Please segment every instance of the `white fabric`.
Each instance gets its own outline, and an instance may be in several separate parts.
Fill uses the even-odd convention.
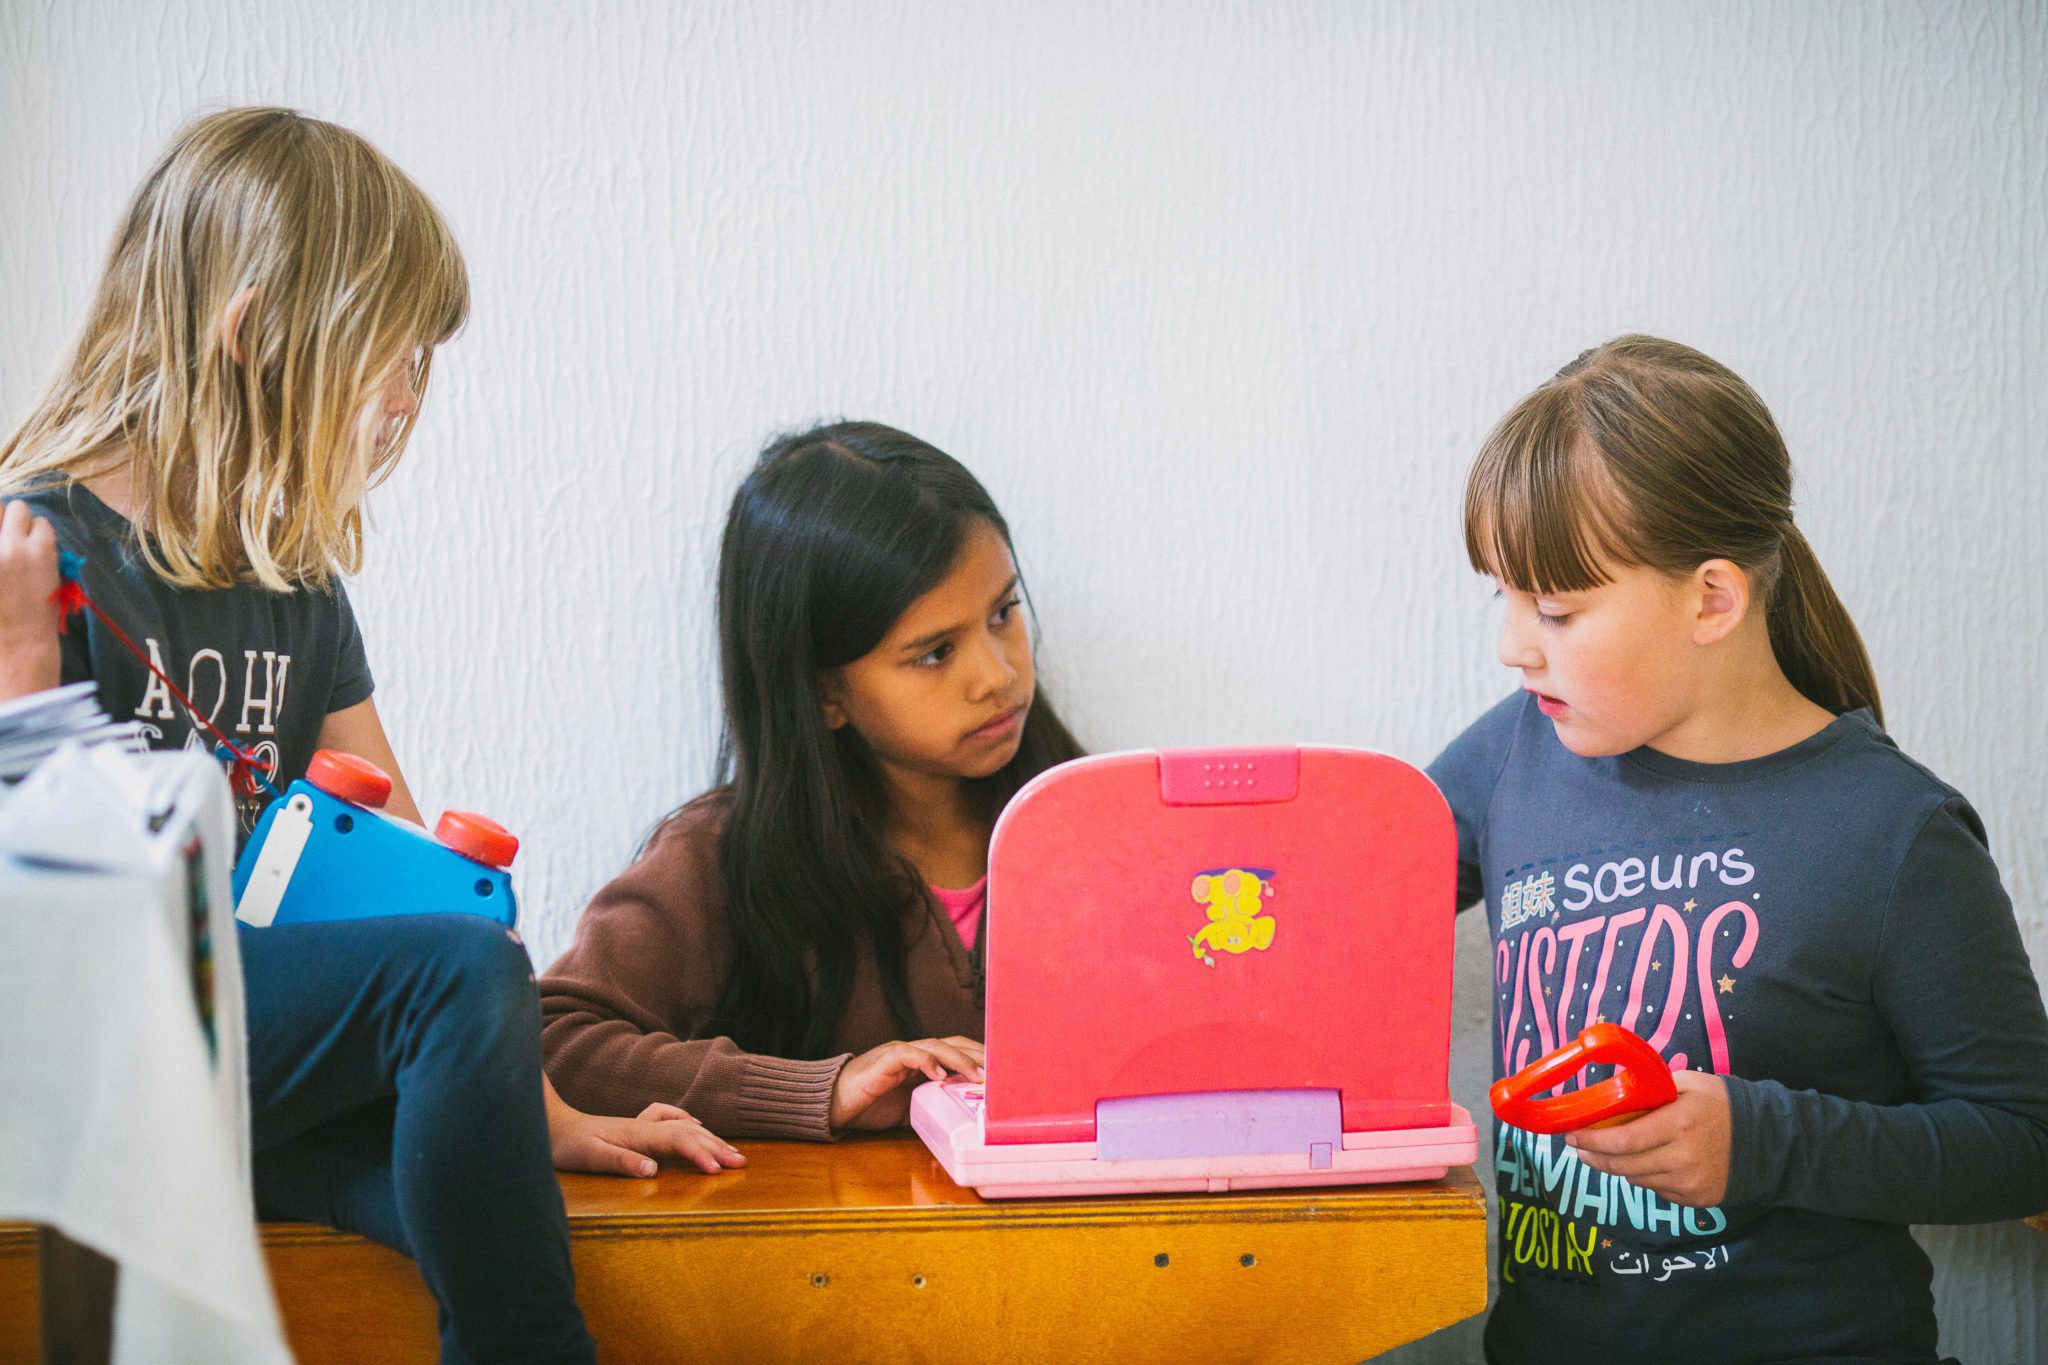
[[[66,747],[0,801],[0,1217],[47,1223],[120,1264],[112,1357],[116,1365],[201,1360],[220,1365],[290,1361],[256,1232],[249,1182],[243,997],[229,881],[234,848],[231,800],[220,766],[199,753],[134,755]],[[212,947],[214,1052],[210,1059],[195,997],[188,889],[201,893]],[[196,838],[198,867],[187,865]]]

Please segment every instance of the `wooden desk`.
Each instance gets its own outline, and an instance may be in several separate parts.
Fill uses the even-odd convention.
[[[952,1184],[915,1137],[892,1135],[837,1144],[748,1142],[749,1168],[715,1178],[669,1171],[648,1182],[564,1175],[580,1300],[606,1362],[913,1360],[1116,1362],[1148,1360],[1355,1362],[1484,1310],[1486,1289],[1484,1198],[1469,1169],[1436,1183],[1202,1196],[985,1202]],[[264,1241],[293,1347],[303,1363],[435,1360],[434,1306],[408,1260],[361,1239],[308,1225],[266,1225]],[[0,1359],[29,1358],[19,1315],[34,1304],[32,1240],[26,1229],[0,1229]]]

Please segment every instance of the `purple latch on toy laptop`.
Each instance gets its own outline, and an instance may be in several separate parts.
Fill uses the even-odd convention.
[[[1096,1156],[1098,1160],[1136,1160],[1301,1153],[1309,1157],[1313,1169],[1329,1169],[1332,1152],[1342,1146],[1341,1099],[1336,1089],[1273,1089],[1182,1093],[1100,1100],[1096,1108]]]

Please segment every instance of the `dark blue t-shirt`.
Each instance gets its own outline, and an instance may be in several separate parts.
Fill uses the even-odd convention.
[[[343,587],[278,593],[250,583],[209,591],[169,587],[146,566],[132,525],[79,483],[65,483],[27,493],[20,498],[53,525],[60,547],[84,556],[84,590],[186,695],[212,725],[271,767],[278,787],[302,775],[317,746],[318,732],[327,715],[368,699],[374,687],[361,636]],[[113,720],[139,720],[152,748],[196,747],[211,754],[216,746],[166,688],[88,611],[71,618],[61,644],[61,680],[97,682],[100,705]],[[240,833],[246,836],[269,797],[239,798]]]
[[[1453,809],[1460,843],[1460,907],[1483,896],[1493,935],[1494,1075],[1510,1074],[1601,1018],[1633,1028],[1674,1065],[1726,1076],[1733,1122],[1730,1185],[1720,1208],[1686,1209],[1582,1164],[1564,1142],[1496,1123],[1491,1156],[1500,1213],[1501,1294],[1485,1332],[1489,1358],[1503,1362],[1933,1360],[1936,1340],[1930,1268],[1907,1224],[2006,1220],[2048,1209],[2048,1015],[1976,814],[1960,795],[1899,751],[1864,710],[1841,716],[1807,741],[1759,759],[1710,766],[1647,751],[1589,760],[1569,752],[1528,694],[1516,693],[1472,725],[1429,768]]]

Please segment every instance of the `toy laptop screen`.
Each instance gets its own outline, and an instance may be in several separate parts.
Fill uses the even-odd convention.
[[[1307,748],[1124,754],[1082,760],[1041,775],[1004,812],[991,847],[987,944],[989,1082],[984,1117],[988,1143],[1093,1141],[1098,1100],[1231,1089],[1338,1089],[1346,1132],[1437,1126],[1452,1119],[1447,1086],[1455,883],[1455,835],[1446,802],[1423,774],[1402,761],[1363,751]]]

